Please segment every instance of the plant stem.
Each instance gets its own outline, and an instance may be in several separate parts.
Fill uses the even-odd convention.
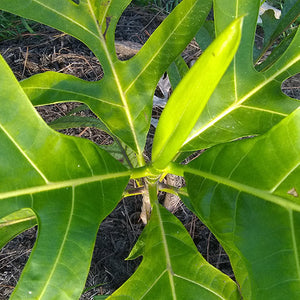
[[[136,168],[132,169],[131,172],[131,179],[136,179],[145,177],[151,175],[151,172],[150,174],[147,166],[142,166],[144,167]]]
[[[151,206],[155,205],[154,204],[157,200],[158,187],[158,183],[157,180],[153,180],[148,178],[146,178],[146,185],[148,189],[150,204],[151,202]]]
[[[145,192],[143,195],[143,202],[142,209],[140,217],[145,225],[146,224],[147,224],[149,220],[151,215],[151,211],[154,204],[157,200],[158,186],[158,179],[153,179],[150,177],[146,177],[145,180]]]

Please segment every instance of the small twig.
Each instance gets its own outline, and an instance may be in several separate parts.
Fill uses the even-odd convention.
[[[158,10],[158,14],[157,12],[146,25],[147,26],[145,26],[139,31],[141,32],[145,32],[146,29],[147,31],[147,29],[151,24],[162,12],[162,10],[160,10],[159,12]]]
[[[26,51],[24,63],[22,75],[22,79],[24,76],[25,72],[28,59],[29,49],[27,46]]]
[[[66,114],[58,104],[55,104],[55,106],[65,117],[66,115]]]
[[[98,75],[91,64],[90,63],[84,56],[80,57],[87,63],[92,71],[96,77],[96,78],[100,77]]]
[[[300,86],[294,86],[290,87],[286,86],[287,87],[281,87],[282,90],[295,89],[300,89]]]
[[[210,241],[212,234],[210,231],[207,242],[207,253],[206,257],[207,255],[206,259],[209,264],[209,257],[210,259],[209,255]]]
[[[16,287],[14,286],[4,285],[0,284],[0,287],[2,287],[14,289]]]
[[[191,225],[190,228],[189,233],[191,236],[194,241],[195,231],[196,223],[196,219],[195,215],[192,215]]]
[[[89,128],[90,127],[85,127],[87,128],[83,128],[85,129],[81,131],[78,135],[80,138]]]
[[[85,288],[82,293],[83,294],[96,288],[101,287],[104,285],[108,284],[106,283],[102,283],[89,287]]]
[[[218,268],[218,270],[220,265],[222,253],[222,248],[219,244],[219,248],[218,259],[216,264],[216,268]]]
[[[132,223],[130,219],[130,216],[129,216],[127,208],[123,200],[123,205],[126,216],[128,220],[128,222],[132,231],[136,240],[137,236]],[[127,230],[128,237],[130,241],[130,237]]]

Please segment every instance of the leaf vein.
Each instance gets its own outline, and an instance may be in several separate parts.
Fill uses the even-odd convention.
[[[42,299],[46,291],[49,286],[49,284],[57,267],[61,258],[64,247],[67,241],[67,237],[70,231],[71,224],[73,216],[74,211],[75,193],[75,188],[76,187],[72,186],[72,190],[71,207],[69,216],[68,221],[63,239],[58,253],[56,257],[55,261],[52,266],[52,268],[47,279],[44,284],[44,287],[39,296],[39,299]]]
[[[268,78],[264,80],[247,93],[239,100],[231,105],[226,109],[220,113],[214,118],[205,125],[200,128],[192,135],[184,142],[183,146],[190,142],[193,139],[209,128],[214,125],[223,118],[225,117],[236,109],[240,107],[243,103],[263,88],[272,81],[276,79],[279,75],[286,71],[297,62],[300,58],[300,54],[299,54],[282,68],[280,69],[271,76]]]
[[[295,261],[297,272],[298,278],[300,281],[300,264],[298,254],[298,248],[296,238],[295,239],[296,235],[294,221],[293,213],[290,209],[289,214],[289,215],[291,230],[291,235],[293,246]]]
[[[40,169],[38,167],[30,158],[20,146],[15,140],[4,127],[0,124],[0,128],[7,136],[14,145],[23,156],[29,163],[38,173],[42,178],[45,182],[47,184],[51,183],[50,182]]]
[[[293,202],[288,199],[275,195],[266,190],[262,190],[242,183],[220,176],[203,171],[194,169],[190,167],[184,167],[184,172],[192,174],[198,176],[203,177],[220,184],[226,185],[241,192],[245,192],[246,193],[265,200],[280,206],[286,209],[291,209],[300,212],[300,203]]]
[[[174,277],[176,277],[189,282],[199,286],[204,289],[207,290],[215,295],[219,298],[223,300],[225,300],[228,298],[225,298],[219,294],[214,291],[215,290],[210,289],[206,286],[201,284],[200,283],[186,277],[176,274],[174,274]]]
[[[69,91],[67,91],[68,93],[72,95],[72,94],[82,96],[86,98],[87,97],[91,99],[105,103],[110,105],[115,106],[122,108],[124,106],[116,103],[110,102],[100,98],[95,97],[81,93],[77,92]],[[25,87],[24,90],[25,91],[30,89],[37,90],[49,90],[49,88],[39,87]],[[52,88],[50,89],[57,92],[66,92],[66,91],[62,89]],[[69,99],[67,100],[71,100],[73,99]],[[67,101],[66,99],[65,101]]]
[[[53,8],[48,6],[43,3],[42,3],[37,0],[33,0],[33,2],[35,2],[45,8],[55,13],[61,17],[69,21],[77,26],[78,26],[86,31],[90,34],[97,38],[98,39],[100,39],[99,36],[98,36],[86,27],[81,24],[77,22],[76,21]]]
[[[178,26],[179,28],[189,14],[194,8],[197,3],[195,0],[195,2],[188,11],[183,18],[182,18],[180,22],[179,20],[175,28],[169,33],[168,38],[165,38],[164,42],[162,43],[161,44],[161,45],[157,50],[156,52],[152,54],[151,58],[148,62],[140,71],[126,89],[125,92],[126,95],[128,91],[129,91],[134,84],[144,72],[148,67],[156,58],[158,56],[162,49],[166,44],[169,40],[169,39],[174,33],[177,30]],[[141,50],[142,52],[142,49]]]
[[[0,193],[0,200],[9,198],[22,196],[31,194],[44,192],[58,189],[67,188],[74,186],[78,186],[104,180],[114,179],[122,177],[126,177],[131,175],[131,170],[126,170],[126,171],[114,173],[98,175],[87,177],[77,178],[63,181],[55,182],[51,182],[45,185],[29,187],[17,190],[5,192]]]

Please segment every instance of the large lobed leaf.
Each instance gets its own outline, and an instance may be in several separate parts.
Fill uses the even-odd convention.
[[[122,1],[116,0],[80,0],[78,5],[71,0],[37,0],[27,1],[25,5],[23,0],[1,0],[0,5],[1,9],[44,23],[74,36],[84,42],[95,54],[103,67],[105,76],[101,81],[90,83],[71,76],[49,72],[41,75],[37,75],[23,82],[22,86],[34,105],[46,104],[63,101],[78,101],[85,102],[94,112],[105,123],[112,133],[118,137],[138,154],[140,164],[143,164],[142,153],[150,124],[152,107],[152,98],[158,81],[167,68],[182,51],[201,26],[210,9],[212,0],[184,0],[168,17],[149,39],[135,57],[128,61],[122,62],[117,59],[114,46],[114,33],[117,22],[122,12],[131,0]]]
[[[294,110],[300,105],[299,100],[290,98],[282,93],[281,88],[282,81],[300,72],[300,30],[298,29],[286,50],[272,62],[272,66],[261,72],[255,70],[253,63],[253,47],[260,0],[249,1],[245,0],[234,1],[230,0],[214,0],[214,8],[216,36],[220,35],[229,23],[237,17],[244,16],[242,35],[240,46],[230,66],[210,99],[191,134],[185,142],[182,151],[191,151],[210,147],[219,143],[233,140],[239,137],[264,133]]]
[[[61,135],[48,127],[34,109],[4,60],[0,56],[0,80],[1,84],[0,95],[0,167],[0,227],[1,245],[23,230],[35,224],[37,219],[38,229],[38,237],[32,253],[12,296],[12,299],[78,299],[82,291],[88,272],[97,230],[101,222],[112,210],[116,206],[129,179],[129,173],[121,164],[96,145],[86,140]]]
[[[270,299],[274,300],[291,299],[298,299],[300,295],[300,202],[299,198],[300,186],[300,109],[298,109],[263,136],[256,138],[242,140],[213,147],[205,152],[201,156],[186,167],[185,176],[192,207],[197,216],[208,226],[222,244],[229,256],[244,299]]]
[[[241,299],[237,285],[227,276],[207,263],[198,251],[187,231],[177,218],[156,202],[149,222],[129,256],[130,260],[143,254],[143,261],[134,274],[124,285],[111,296],[107,299],[163,299],[167,300],[184,299],[194,300],[203,299],[207,300],[224,299],[230,300],[237,299]]]

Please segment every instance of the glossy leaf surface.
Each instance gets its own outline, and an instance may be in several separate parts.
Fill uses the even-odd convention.
[[[36,216],[38,225],[38,237],[32,253],[13,294],[12,299],[78,299],[83,289],[88,272],[95,239],[100,223],[112,210],[116,206],[129,179],[129,174],[123,166],[104,151],[90,141],[62,135],[49,128],[37,113],[14,77],[11,71],[0,56],[0,80],[1,84],[0,95],[1,110],[0,115],[0,178],[5,179],[0,181],[0,215],[1,219],[23,209],[31,209]],[[7,241],[16,235],[17,230],[10,230],[0,237]],[[25,229],[25,224],[20,231]]]
[[[298,299],[300,294],[300,266],[299,262],[300,252],[299,248],[300,238],[300,202],[299,198],[300,186],[300,109],[298,109],[263,136],[255,138],[242,140],[213,147],[205,152],[187,166],[185,176],[188,191],[194,212],[210,229],[216,236],[230,256],[231,262],[244,299],[270,299],[274,300],[289,299]]]
[[[176,87],[189,70],[188,66],[187,65],[181,55],[179,56],[178,56],[170,66],[167,71],[169,79],[171,84],[172,90],[175,90]]]
[[[182,51],[200,27],[209,11],[212,0],[184,0],[168,17],[149,39],[136,56],[126,62],[122,62],[117,59],[114,46],[114,33],[117,22],[123,10],[131,1],[82,0],[77,4],[70,0],[39,0],[28,1],[25,6],[23,0],[2,0],[0,4],[0,8],[35,20],[61,30],[76,37],[85,43],[95,54],[103,67],[105,76],[100,82],[87,82],[68,75],[49,73],[35,76],[23,83],[25,91],[34,105],[38,105],[71,100],[85,102],[113,133],[136,152],[142,165],[142,153],[150,125],[153,95],[158,81],[167,68]]]
[[[0,219],[0,250],[8,242],[22,232],[38,224],[35,215],[31,209],[22,209],[20,210],[15,212],[7,216]]]
[[[163,169],[174,157],[177,153],[195,125],[206,104],[230,63],[239,45],[241,35],[242,17],[232,22],[201,56],[177,87],[171,96],[159,120],[153,142],[152,156],[153,162],[153,166],[158,169]]]
[[[175,299],[203,299],[207,300],[218,299],[240,299],[238,288],[234,282],[228,277],[207,263],[198,251],[187,231],[177,218],[156,202],[149,222],[129,256],[131,260],[143,254],[143,261],[134,274],[124,285],[111,296],[107,299],[164,299],[168,300]]]
[[[138,164],[135,152],[125,144],[121,142],[115,137],[114,138],[112,134],[104,124],[100,120],[93,117],[84,117],[71,115],[67,115],[62,117],[55,120],[48,124],[51,128],[57,130],[70,128],[87,127],[94,127],[101,130],[105,132],[115,139],[113,142],[107,145],[104,144],[98,145],[105,150],[116,159],[121,162],[127,167],[130,168],[134,167],[138,167]]]
[[[286,1],[282,10],[283,12],[279,20],[275,18],[273,10],[267,10],[262,16],[263,27],[264,33],[264,43],[259,55],[256,61],[259,59],[274,42],[297,18],[300,14],[300,0],[292,0],[290,1]]]
[[[206,148],[222,142],[233,140],[240,137],[264,133],[298,107],[300,102],[283,94],[281,90],[282,82],[300,71],[300,30],[298,30],[285,52],[264,72],[259,72],[254,69],[253,62],[253,46],[258,12],[261,0],[250,1],[246,0],[235,1],[227,0],[215,0],[214,5],[216,36],[220,34],[233,19],[245,15],[240,46],[234,59],[209,101],[191,134],[185,142],[182,151],[189,151]]]

